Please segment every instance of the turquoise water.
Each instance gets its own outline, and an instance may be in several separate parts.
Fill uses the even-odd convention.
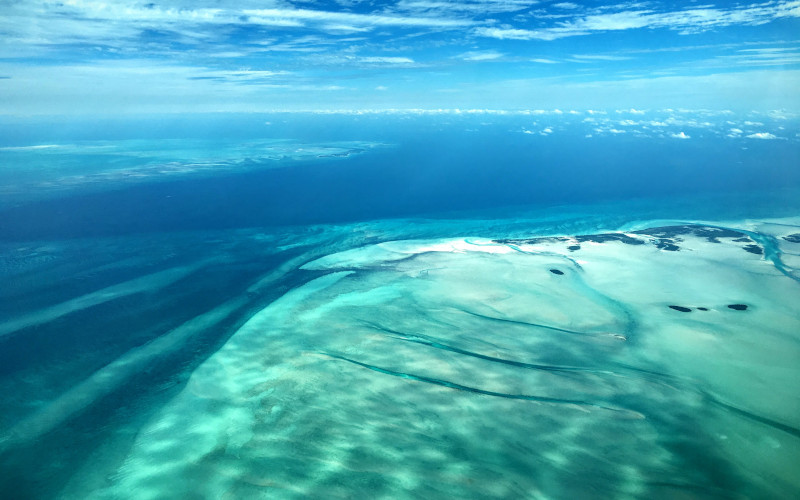
[[[783,140],[761,141],[727,138],[729,115],[682,140],[652,134],[646,137],[602,135],[580,120],[562,122],[562,135],[532,137],[530,118],[388,117],[227,117],[226,134],[177,126],[167,142],[109,124],[104,135],[82,130],[39,136],[24,131],[1,151],[2,173],[0,327],[0,490],[6,498],[754,498],[795,496],[800,489],[793,469],[800,456],[797,360],[800,356],[798,182],[796,124],[781,122]]]

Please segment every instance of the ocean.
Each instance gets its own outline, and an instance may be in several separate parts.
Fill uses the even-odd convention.
[[[800,121],[783,116],[676,110],[642,112],[410,111],[395,112],[214,114],[87,119],[41,118],[0,122],[0,498],[791,498],[800,492],[794,464],[800,463],[800,309]]]

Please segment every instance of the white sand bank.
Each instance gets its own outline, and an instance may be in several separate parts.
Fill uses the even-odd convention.
[[[787,258],[779,269],[766,246],[760,255],[747,245],[761,245],[742,236],[716,238],[679,232],[668,238],[637,232],[622,240],[595,238],[495,242],[476,239],[386,243],[326,256],[304,266],[308,270],[332,272],[291,291],[256,315],[194,373],[185,390],[164,408],[141,433],[124,465],[94,497],[115,498],[134,492],[137,498],[162,498],[164,490],[207,498],[550,498],[607,497],[624,498],[744,496],[784,496],[800,490],[800,483],[789,464],[800,463],[800,368],[800,287]],[[799,219],[738,226],[775,240],[800,231]],[[777,243],[785,258],[795,250],[783,240]],[[665,238],[679,250],[664,250]]]

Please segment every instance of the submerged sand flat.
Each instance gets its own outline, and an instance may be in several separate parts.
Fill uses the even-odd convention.
[[[322,276],[292,290],[252,317],[226,344],[195,371],[186,387],[143,428],[122,465],[93,496],[99,498],[624,498],[792,497],[800,491],[795,465],[800,462],[800,328],[798,266],[800,259],[800,219],[775,221],[672,226],[587,236],[401,241],[368,246],[320,258],[302,267]],[[65,494],[87,497],[74,483]]]

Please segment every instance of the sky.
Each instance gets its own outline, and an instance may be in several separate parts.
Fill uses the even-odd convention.
[[[285,1],[281,0],[64,1],[0,0],[0,116],[145,114],[149,113],[475,109],[483,110],[664,108],[800,111],[800,1],[610,1],[577,2],[520,0]]]

